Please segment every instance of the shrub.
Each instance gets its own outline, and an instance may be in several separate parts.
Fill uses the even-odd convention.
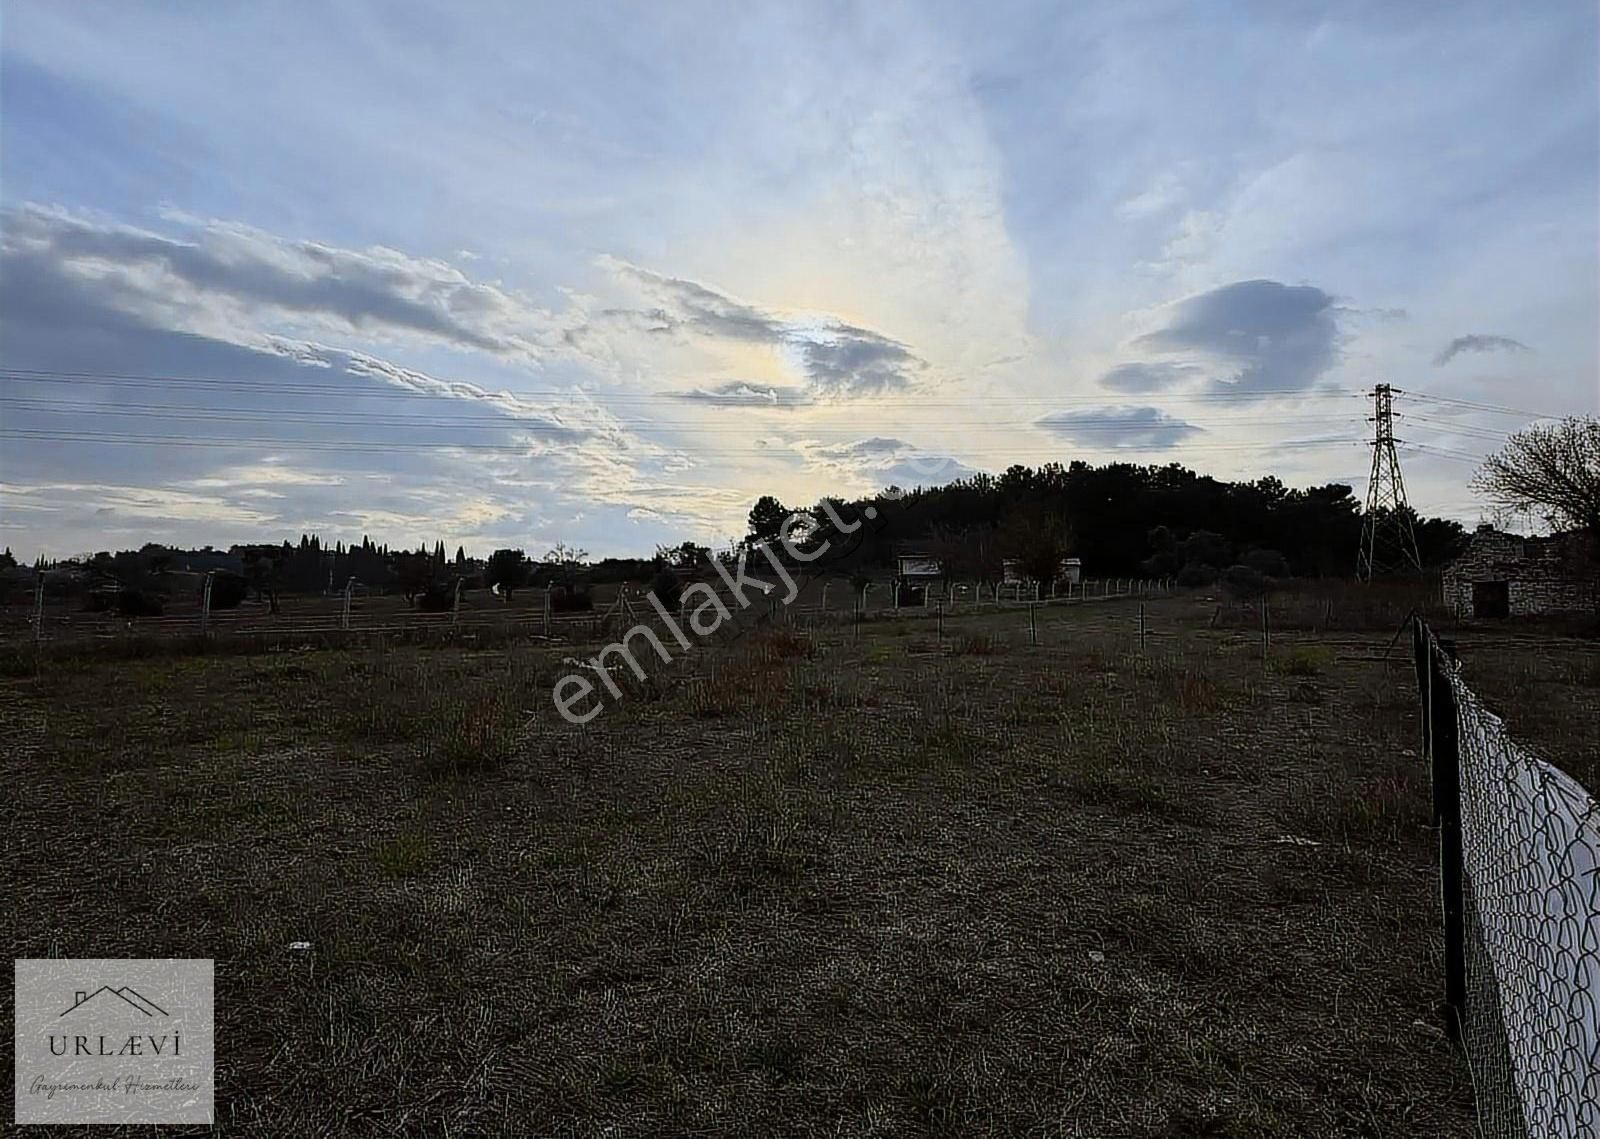
[[[123,589],[116,595],[118,613],[125,617],[139,617],[143,616],[158,617],[163,615],[165,609],[159,600],[136,589]]]
[[[419,773],[433,777],[492,772],[515,755],[521,736],[521,725],[510,696],[506,693],[485,692],[457,701],[448,702],[427,711],[418,763]]]
[[[1240,564],[1230,567],[1222,574],[1223,585],[1232,596],[1242,599],[1254,599],[1262,596],[1266,592],[1267,580],[1264,575],[1249,566]]]
[[[815,643],[809,636],[789,628],[771,625],[752,641],[751,653],[758,659],[783,660],[799,657],[812,657],[816,651]]]
[[[1216,579],[1215,571],[1211,567],[1198,563],[1189,563],[1182,567],[1176,576],[1178,586],[1186,588],[1195,588],[1211,585]]]
[[[981,633],[969,633],[960,635],[953,640],[950,652],[954,655],[978,655],[983,656],[992,655],[997,649],[993,638],[987,634]]]
[[[1314,676],[1318,675],[1333,662],[1333,653],[1329,649],[1312,646],[1301,646],[1292,649],[1282,661],[1280,667],[1285,674],[1299,677]]]
[[[681,591],[678,576],[670,569],[664,567],[654,575],[649,590],[669,612],[677,610]]]
[[[218,572],[212,575],[210,606],[212,610],[225,610],[237,608],[246,599],[249,585],[248,580],[242,575],[229,572]]]
[[[1255,549],[1247,553],[1243,559],[1243,565],[1268,578],[1285,578],[1291,575],[1287,560],[1281,552],[1269,549]]]
[[[441,582],[432,582],[416,597],[415,604],[417,609],[423,612],[445,612],[451,610],[454,604],[454,590],[453,585]]]
[[[592,594],[585,590],[559,590],[551,593],[550,605],[553,612],[588,612],[594,609]]]

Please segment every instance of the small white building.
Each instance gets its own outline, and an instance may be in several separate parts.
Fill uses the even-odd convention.
[[[943,576],[942,566],[938,559],[927,555],[917,554],[909,554],[897,556],[897,577],[904,581],[922,583],[938,579]]]

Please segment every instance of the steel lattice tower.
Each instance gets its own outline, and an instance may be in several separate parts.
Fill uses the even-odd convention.
[[[1363,532],[1358,557],[1358,578],[1364,582],[1389,574],[1421,571],[1421,563],[1399,462],[1395,449],[1392,402],[1395,391],[1389,384],[1379,384],[1373,390],[1374,414],[1369,420],[1375,424],[1372,465],[1367,492]]]

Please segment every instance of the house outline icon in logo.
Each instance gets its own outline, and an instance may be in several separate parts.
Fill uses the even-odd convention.
[[[58,1019],[76,1011],[103,994],[116,998],[148,1017],[159,1015],[165,1017],[170,1015],[166,1010],[128,986],[117,988],[104,985],[90,993],[82,990],[74,992],[74,1003],[67,1009],[61,1013]]]

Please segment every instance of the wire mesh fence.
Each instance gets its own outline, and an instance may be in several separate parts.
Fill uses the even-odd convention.
[[[1432,763],[1435,819],[1440,835],[1447,1019],[1466,1054],[1474,1083],[1481,1131],[1485,1136],[1565,1139],[1600,1135],[1600,807],[1579,783],[1514,741],[1463,680],[1450,648],[1419,620],[1414,626],[1417,676],[1423,704],[1425,743]]]

